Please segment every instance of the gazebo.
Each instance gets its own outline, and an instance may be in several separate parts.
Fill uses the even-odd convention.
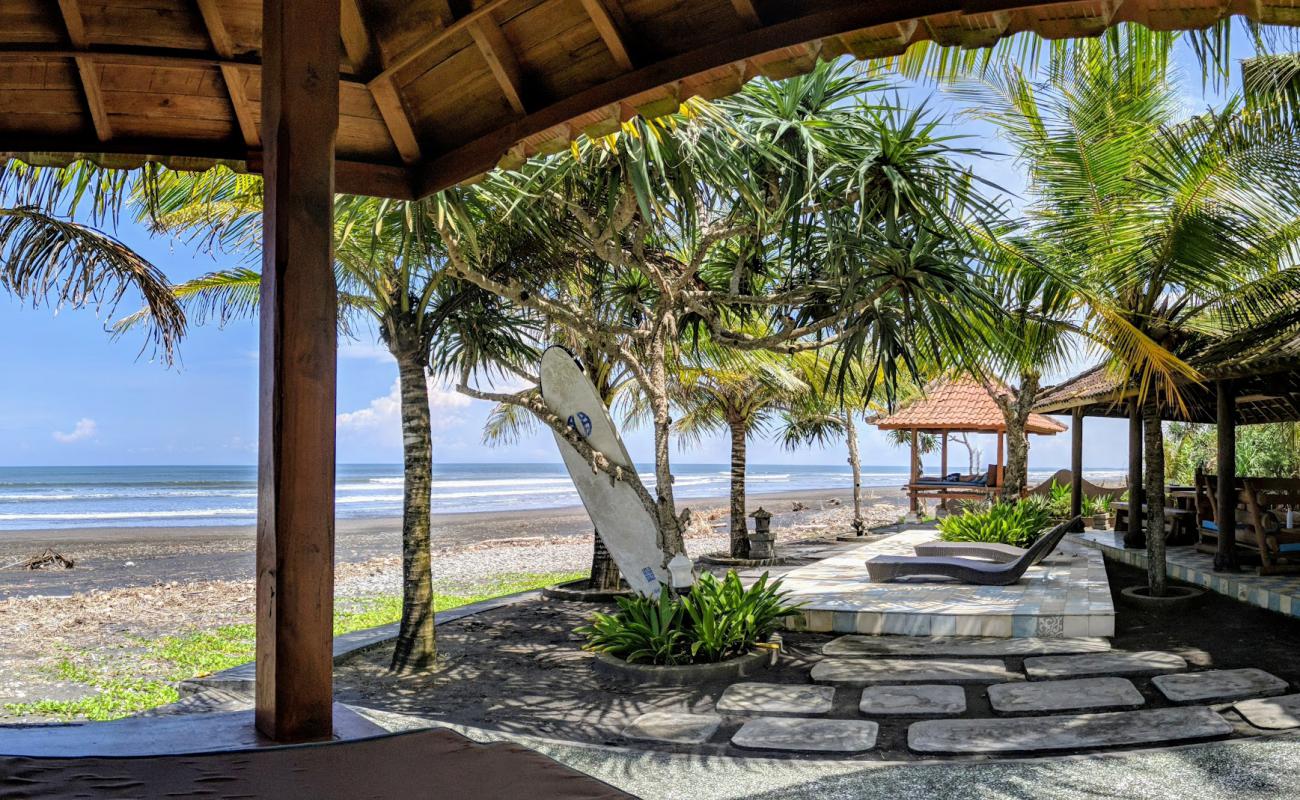
[[[1128,20],[1161,30],[1203,28],[1233,13],[1265,23],[1295,23],[1294,0],[1230,3],[1225,0],[1130,0],[1124,3],[937,0],[921,5],[894,0],[458,0],[57,0],[6,0],[0,7],[0,161],[61,166],[82,159],[121,169],[153,163],[194,171],[216,165],[263,174],[265,182],[260,362],[256,725],[262,734],[280,743],[328,738],[332,730],[332,644],[336,379],[336,289],[331,265],[332,201],[335,191],[416,199],[536,154],[554,152],[582,133],[606,133],[631,116],[671,113],[685,98],[726,96],[757,74],[779,79],[807,71],[817,58],[894,56],[919,40],[978,48],[1025,30],[1050,38],[1093,35]]]
[[[1238,493],[1236,485],[1236,426],[1300,420],[1300,337],[1292,329],[1261,338],[1253,331],[1217,343],[1185,358],[1199,372],[1199,379],[1183,378],[1178,385],[1181,402],[1160,404],[1161,419],[1216,424],[1218,431],[1216,463],[1217,480],[1215,518],[1219,531],[1215,561],[1216,569],[1235,569],[1235,539]],[[1076,474],[1082,465],[1081,432],[1085,416],[1129,419],[1128,454],[1128,480],[1132,508],[1140,508],[1150,495],[1143,483],[1143,439],[1141,409],[1138,390],[1103,363],[1045,391],[1035,406],[1037,413],[1071,413],[1075,432],[1072,460]],[[1139,546],[1143,539],[1143,514],[1131,513],[1128,518],[1125,546]],[[1074,513],[1078,513],[1079,496],[1076,492]]]
[[[1003,486],[1007,427],[1002,410],[985,384],[968,376],[933,381],[917,399],[875,423],[879,429],[910,431],[910,474],[907,488],[911,511],[917,512],[922,498],[932,496],[945,500],[951,497],[986,497],[994,494]],[[996,461],[985,474],[949,480],[948,463],[948,438],[951,433],[997,434]],[[941,438],[941,475],[928,479],[921,476],[920,434],[938,434]],[[1067,429],[1064,425],[1040,414],[1031,413],[1026,423],[1025,434],[1054,435]],[[1005,397],[1012,393],[1006,385],[995,381],[990,387]]]

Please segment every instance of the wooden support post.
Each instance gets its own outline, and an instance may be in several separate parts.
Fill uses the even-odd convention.
[[[1214,561],[1214,571],[1236,572],[1239,568],[1236,553],[1236,517],[1238,498],[1236,487],[1236,388],[1231,381],[1221,380],[1216,382],[1217,474],[1217,507],[1215,511],[1215,521],[1218,528],[1218,536]]]
[[[948,474],[948,444],[949,434],[945,430],[941,435],[941,478],[946,478]]]
[[[993,483],[1001,490],[1003,483],[1003,475],[1005,459],[1004,455],[1005,435],[1005,431],[999,431],[997,438],[997,456],[996,469]]]
[[[1144,516],[1142,507],[1145,500],[1143,485],[1143,425],[1140,405],[1135,397],[1129,404],[1129,466],[1128,470],[1129,502],[1129,511],[1127,519],[1127,529],[1124,533],[1124,547],[1129,548],[1141,548],[1145,546],[1143,527]]]
[[[919,441],[919,431],[914,428],[911,432],[911,448],[910,452],[911,458],[909,483],[914,486],[918,481],[921,474],[920,464]],[[919,499],[914,488],[910,491],[911,509],[912,512],[919,515],[920,511],[919,506]]]
[[[1072,410],[1071,453],[1071,480],[1072,486],[1070,514],[1072,518],[1082,516],[1082,480],[1083,416],[1082,407]],[[1085,526],[1082,522],[1075,528],[1081,532]]]
[[[264,179],[264,246],[260,315],[260,390],[257,561],[256,725],[263,734],[282,742],[324,739],[332,735],[332,616],[333,600],[337,297],[332,265],[333,162],[339,115],[339,0],[263,0],[262,140],[265,144]]]

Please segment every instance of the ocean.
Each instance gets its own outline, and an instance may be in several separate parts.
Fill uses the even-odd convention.
[[[256,520],[256,469],[251,466],[102,466],[98,467],[0,467],[0,531],[102,527],[249,525]],[[435,512],[477,512],[552,508],[578,505],[580,501],[562,464],[435,464],[431,509]],[[338,518],[375,518],[401,515],[403,478],[400,464],[344,464],[337,468],[336,508]],[[748,493],[852,487],[848,465],[752,465],[747,470]],[[729,492],[729,468],[722,464],[678,464],[674,466],[676,496],[681,499],[724,496]],[[869,466],[863,468],[864,487],[898,487],[906,480],[907,467]],[[653,486],[652,466],[638,465],[647,484]],[[1031,471],[1031,481],[1044,479],[1052,473]]]

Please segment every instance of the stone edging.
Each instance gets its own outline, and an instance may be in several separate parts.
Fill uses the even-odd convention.
[[[211,675],[181,681],[176,687],[182,696],[214,688],[236,691],[253,691],[256,673],[255,662],[249,662]],[[352,655],[369,650],[397,637],[400,622],[356,631],[333,638],[333,661],[336,666]],[[435,625],[440,625],[488,611],[541,597],[540,590],[529,590],[435,613]]]
[[[777,650],[758,648],[745,655],[718,663],[667,666],[630,663],[604,653],[596,653],[592,663],[593,670],[600,674],[632,681],[642,685],[675,686],[689,686],[708,681],[734,680],[752,675],[773,665],[778,656],[781,643],[780,634],[774,634],[769,641],[777,645]]]
[[[586,578],[571,582],[544,587],[541,591],[541,596],[545,599],[551,600],[596,603],[613,603],[618,597],[630,597],[632,593],[631,589],[611,590],[593,590],[577,588],[578,585],[588,583]]]
[[[705,554],[696,559],[697,563],[710,565],[747,568],[773,566],[778,566],[786,564],[788,559],[781,557],[777,557],[769,559],[749,559],[735,558],[719,554]]]

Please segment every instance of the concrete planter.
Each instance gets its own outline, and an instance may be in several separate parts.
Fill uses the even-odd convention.
[[[606,590],[591,590],[582,587],[588,582],[585,578],[570,582],[546,587],[541,590],[544,599],[574,602],[599,603],[612,604],[618,597],[628,597],[632,594],[631,590],[626,588],[612,591]]]
[[[1180,612],[1196,604],[1205,595],[1206,590],[1200,587],[1179,585],[1167,585],[1165,597],[1155,597],[1150,594],[1148,586],[1138,585],[1123,588],[1120,595],[1122,602],[1132,607],[1155,612]]]
[[[701,556],[697,559],[698,563],[719,566],[747,568],[752,567],[779,566],[785,564],[785,559],[778,557],[758,559],[754,558],[745,559],[732,557],[725,553],[715,553]]]
[[[632,664],[604,653],[596,653],[592,665],[594,670],[601,674],[643,685],[674,686],[687,686],[710,682],[736,681],[741,678],[752,676],[773,665],[779,656],[780,638],[775,636],[770,640],[778,646],[778,650],[756,649],[745,655],[718,663],[671,666]]]

